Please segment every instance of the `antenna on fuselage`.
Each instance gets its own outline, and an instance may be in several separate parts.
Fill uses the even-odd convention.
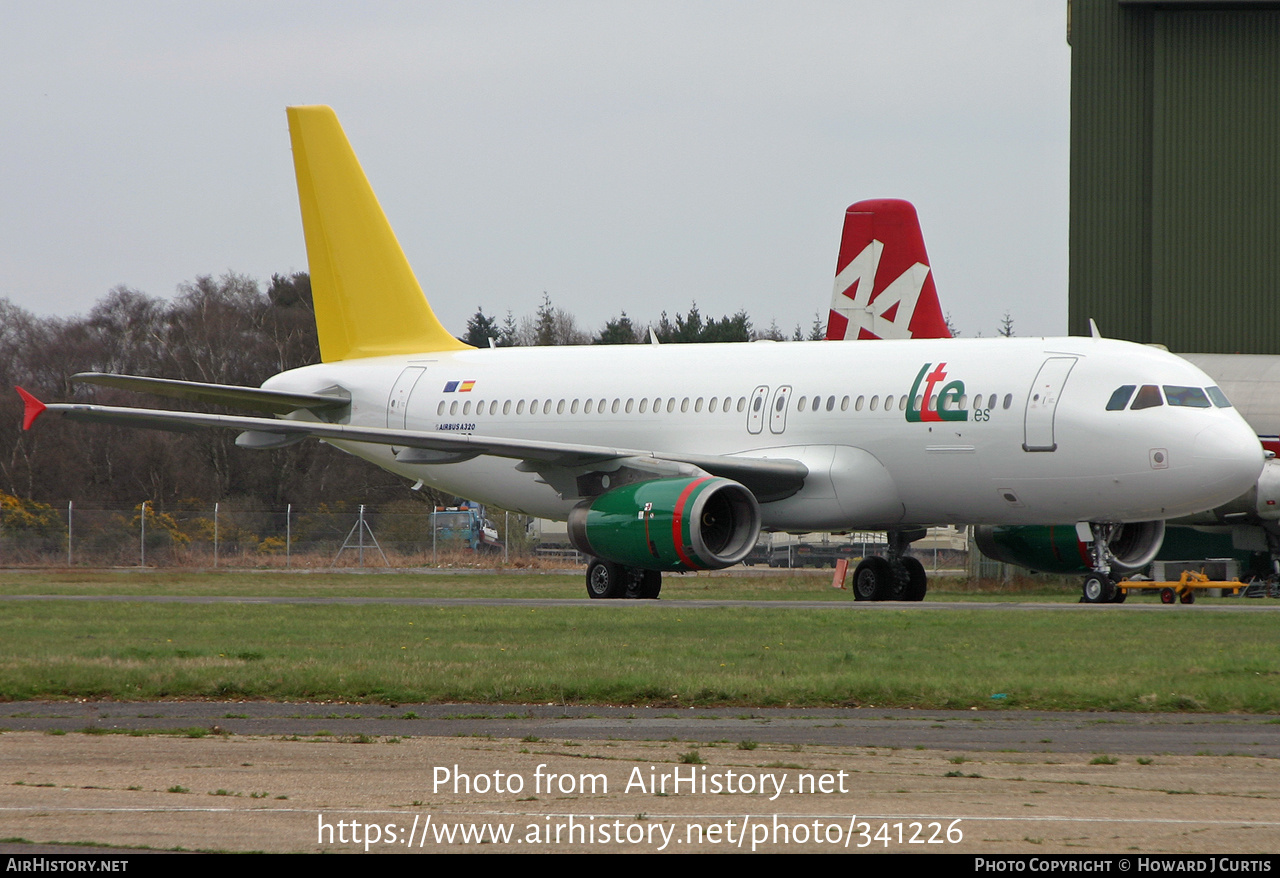
[[[1089,318],[1090,336],[1096,339],[1100,339],[1103,337],[1098,328],[1097,324],[1093,318]]]

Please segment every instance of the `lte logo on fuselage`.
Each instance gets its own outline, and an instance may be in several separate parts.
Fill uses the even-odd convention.
[[[956,380],[948,382],[938,390],[935,405],[930,406],[930,402],[934,397],[934,388],[948,376],[945,370],[946,363],[939,363],[934,371],[930,372],[931,363],[926,363],[920,370],[912,386],[905,415],[908,422],[964,421],[968,419],[968,412],[962,406],[962,398],[965,393],[964,381]],[[921,382],[926,382],[923,395],[919,395]]]

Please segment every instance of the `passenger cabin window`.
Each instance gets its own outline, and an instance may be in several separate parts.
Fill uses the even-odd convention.
[[[1136,410],[1160,406],[1164,404],[1158,387],[1154,385],[1144,385],[1139,389],[1130,410]]]
[[[1111,396],[1106,406],[1106,411],[1121,411],[1125,409],[1136,388],[1136,385],[1125,385],[1116,389]]]
[[[1204,408],[1210,408],[1211,404],[1208,397],[1203,389],[1196,387],[1189,387],[1165,385],[1163,389],[1167,401],[1170,406],[1178,406]]]

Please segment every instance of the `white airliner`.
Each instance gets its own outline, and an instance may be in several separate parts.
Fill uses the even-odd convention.
[[[1267,355],[1185,354],[1180,356],[1207,373],[1256,433],[1268,458],[1256,483],[1246,493],[1219,507],[1175,519],[1168,530],[1158,520],[1113,526],[1107,539],[1110,569],[1125,573],[1143,569],[1161,553],[1167,558],[1192,559],[1209,550],[1215,557],[1240,552],[1269,553],[1273,576],[1280,575],[1280,459],[1274,458],[1280,451],[1280,357]],[[951,337],[939,301],[915,208],[903,200],[884,199],[859,202],[847,210],[826,338],[834,341],[887,338],[945,339]],[[1092,529],[1082,523],[1051,525],[975,526],[974,538],[984,555],[1034,570],[1065,573],[1094,569],[1098,564]],[[1143,394],[1132,392],[1129,400],[1109,402],[1110,410],[1139,409],[1157,404],[1209,404],[1207,397],[1191,402],[1174,388],[1145,385]],[[1083,600],[1090,602],[1124,601],[1125,591],[1114,589],[1107,578],[1090,575],[1084,579]],[[1206,541],[1206,534],[1220,539]]]
[[[165,429],[217,427],[241,430],[238,445],[269,449],[314,436],[415,481],[500,507],[568,521],[572,541],[592,558],[586,581],[591,597],[657,597],[661,572],[721,568],[744,559],[761,531],[887,530],[889,557],[864,559],[854,574],[858,599],[923,598],[927,586],[923,566],[902,552],[927,524],[1092,522],[1104,548],[1106,530],[1119,522],[1155,521],[1208,509],[1241,494],[1257,480],[1264,459],[1256,437],[1235,411],[1219,401],[1206,375],[1182,359],[1152,348],[1097,338],[894,341],[844,346],[822,342],[472,349],[450,336],[434,316],[331,109],[297,106],[288,112],[323,363],[276,375],[259,388],[228,387],[131,376],[81,375],[79,380],[245,408],[276,417],[242,417],[74,404],[44,405],[25,392],[27,428],[44,409],[68,419]],[[1118,411],[1107,410],[1119,387],[1171,386],[1212,402]]]

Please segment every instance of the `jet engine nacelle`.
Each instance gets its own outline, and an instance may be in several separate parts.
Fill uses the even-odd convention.
[[[1090,546],[1079,541],[1075,525],[1031,526],[983,526],[974,527],[974,541],[986,557],[1037,571],[1068,574],[1090,572],[1089,557]],[[1116,525],[1108,544],[1113,557],[1111,565],[1114,572],[1127,573],[1146,567],[1156,556],[1164,539],[1165,521],[1157,520]]]
[[[715,476],[658,479],[621,486],[577,505],[568,516],[569,541],[581,552],[629,567],[653,570],[680,571],[723,568],[741,562],[753,548],[759,536],[761,520],[758,504],[751,492],[737,482]]]
[[[1280,520],[1280,459],[1269,459],[1265,463],[1261,474],[1255,486],[1235,500],[1209,511],[1176,519],[1173,523],[1180,524],[1210,526],[1226,524],[1233,525],[1249,524],[1257,525]]]

